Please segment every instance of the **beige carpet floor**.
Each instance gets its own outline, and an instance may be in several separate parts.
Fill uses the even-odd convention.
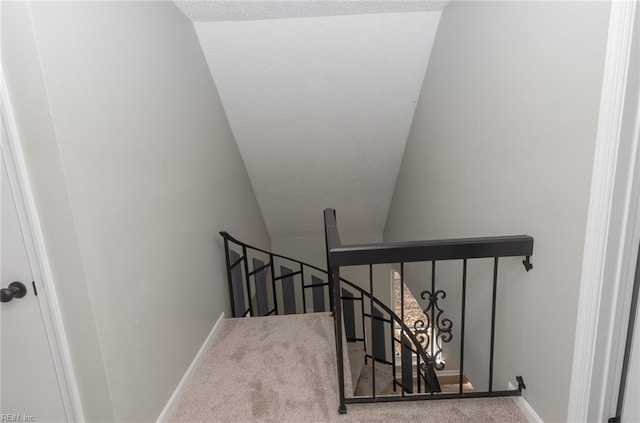
[[[321,422],[415,422],[438,423],[490,422],[527,423],[526,419],[510,398],[427,401],[415,401],[398,403],[358,404],[347,405],[348,412],[345,416],[337,413],[338,397],[332,318],[327,314],[309,314],[304,315],[278,316],[227,320],[177,406],[170,421],[178,423],[189,422],[280,422],[304,423]]]

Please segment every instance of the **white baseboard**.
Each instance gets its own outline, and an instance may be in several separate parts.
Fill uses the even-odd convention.
[[[540,416],[536,412],[523,396],[515,396],[511,397],[518,407],[523,413],[527,419],[531,423],[544,423]],[[508,383],[508,390],[514,390],[518,388],[510,381]]]
[[[215,336],[220,330],[226,314],[223,312],[216,322],[182,378],[157,419],[156,423],[162,423],[168,421],[184,391],[207,351],[215,339]]]

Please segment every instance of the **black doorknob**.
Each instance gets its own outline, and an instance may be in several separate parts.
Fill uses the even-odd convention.
[[[4,303],[10,301],[14,298],[21,298],[25,296],[27,292],[27,288],[23,283],[16,281],[10,283],[8,288],[0,289],[0,302]]]

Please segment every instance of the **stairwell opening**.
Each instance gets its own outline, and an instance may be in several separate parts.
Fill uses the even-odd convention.
[[[408,286],[403,283],[400,273],[396,270],[391,270],[390,283],[392,306],[395,313],[402,318],[405,326],[415,331],[417,322],[428,322],[429,320],[416,297]],[[459,388],[459,369],[449,369],[445,370],[440,370],[436,372],[439,381],[443,392],[456,392]],[[430,324],[426,331],[427,336],[422,340],[421,344],[426,351],[431,351],[430,339],[436,339],[435,349],[443,351],[435,357],[435,362],[444,366],[446,362],[445,358],[446,350],[438,336],[437,329],[434,333],[433,328]],[[395,371],[397,376],[401,376],[401,367],[400,362],[402,351],[402,345],[396,342],[394,345],[395,362],[397,363]],[[470,392],[474,391],[473,386],[465,374],[463,377],[464,381],[463,392]],[[396,337],[400,338],[401,330],[400,326],[397,322],[394,326],[394,330]],[[414,355],[413,364],[415,365],[417,360]]]

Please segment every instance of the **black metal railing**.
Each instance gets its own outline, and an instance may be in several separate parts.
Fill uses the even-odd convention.
[[[343,246],[340,242],[334,210],[328,208],[324,213],[328,271],[300,261],[245,244],[225,232],[220,233],[224,240],[232,315],[238,317],[332,311],[334,323],[340,404],[339,413],[345,413],[347,403],[519,395],[524,387],[523,379],[517,375],[517,390],[494,390],[494,350],[496,326],[496,304],[499,257],[525,256],[523,263],[527,271],[532,268],[529,258],[533,250],[533,238],[525,235],[517,236]],[[465,339],[468,259],[491,258],[493,262],[488,390],[478,391],[469,388],[465,374]],[[436,262],[445,260],[462,260],[462,279],[459,328],[456,333],[460,343],[456,390],[443,391],[440,380],[445,365],[441,358],[444,347],[454,336],[452,319],[446,316],[442,303],[447,294],[436,282]],[[405,292],[405,263],[422,262],[431,263],[430,287],[419,295],[427,305],[410,319],[406,316]],[[386,263],[396,264],[400,279],[398,304],[387,304],[374,296],[373,266]],[[361,345],[365,363],[370,363],[369,368],[360,369],[350,366],[351,372],[363,372],[354,376],[354,392],[345,393],[345,360],[343,334],[348,346]],[[359,278],[356,283],[340,278],[340,266],[368,265],[368,278]],[[390,379],[387,389],[376,380]],[[367,384],[357,382],[369,371]]]
[[[262,316],[333,311],[334,291],[329,288],[330,279],[326,270],[297,260],[252,246],[238,240],[226,232],[220,232],[224,242],[230,298],[233,317]],[[347,343],[362,342],[364,359],[371,362],[371,396],[376,397],[376,365],[390,367],[393,392],[397,394],[439,392],[440,388],[433,361],[420,340],[421,335],[414,333],[390,307],[370,294],[372,287],[368,291],[341,277],[339,285],[341,304],[360,302],[359,313],[352,307],[345,306],[347,311],[343,320]],[[402,345],[402,357],[397,364],[395,354],[388,354],[387,339],[390,340],[392,351],[396,345]],[[367,335],[366,320],[372,320],[370,327],[377,327]],[[310,295],[314,308],[307,308]],[[399,378],[396,373],[397,366],[401,369]],[[325,304],[328,297],[329,307]]]
[[[496,330],[496,316],[499,258],[524,256],[523,265],[528,272],[533,267],[530,260],[533,250],[533,238],[527,235],[358,245],[342,246],[337,228],[335,210],[326,208],[324,215],[329,289],[332,293],[338,381],[339,387],[339,413],[346,413],[346,404],[368,402],[509,396],[520,395],[525,386],[522,376],[516,376],[517,389],[507,390],[494,389],[494,365]],[[468,263],[470,259],[493,259],[493,268],[491,284],[491,299],[488,376],[488,389],[484,391],[468,390],[465,386],[465,330],[466,322]],[[457,389],[449,392],[443,392],[438,381],[438,371],[444,370],[444,362],[440,360],[444,344],[450,342],[454,336],[452,319],[445,317],[441,302],[448,294],[436,285],[436,262],[458,260],[462,261],[462,271],[460,311],[459,346],[459,368],[457,372]],[[362,307],[362,332],[365,345],[371,345],[372,371],[372,390],[370,395],[347,397],[345,391],[343,328],[347,331],[346,341],[361,339],[351,333],[354,294],[345,294],[345,288],[357,291]],[[411,326],[406,324],[404,299],[405,263],[431,262],[430,287],[419,296],[428,303],[422,313]],[[400,278],[400,315],[373,297],[374,280],[373,275],[373,265],[393,264],[398,267]],[[394,392],[399,385],[401,391],[376,396],[375,371],[375,362],[392,365]],[[366,343],[364,318],[369,320],[371,337],[380,332],[380,321],[392,327],[390,338],[391,361],[387,360],[388,354],[380,352],[373,339]],[[340,276],[340,267],[369,265],[369,280],[366,288],[344,281]],[[396,382],[396,342],[401,344],[400,372],[402,376],[402,383]],[[369,313],[365,313],[364,298],[370,298]],[[414,369],[418,369],[415,380],[410,374]],[[400,337],[393,331],[400,326]]]
[[[343,326],[347,332],[345,338],[347,342],[363,342],[365,361],[371,360],[371,397],[376,398],[376,364],[391,366],[392,382],[391,386],[394,392],[402,396],[406,393],[425,393],[440,392],[440,385],[437,378],[435,362],[425,349],[418,335],[408,327],[401,317],[388,306],[371,294],[373,277],[371,277],[368,291],[343,278],[340,279],[341,301],[343,305],[342,316]],[[345,301],[360,303],[360,326],[356,324],[356,318],[355,307],[348,307]],[[395,343],[401,345],[401,361],[396,364]],[[371,329],[369,333],[370,343],[367,343],[365,320],[369,320]],[[388,332],[391,346],[389,351],[385,346]],[[400,367],[400,378],[397,377],[396,367]],[[357,327],[361,327],[361,338],[357,334]],[[370,301],[368,311],[365,304],[366,300]],[[386,352],[391,351],[391,359]],[[389,324],[389,330],[383,327]],[[372,272],[371,265],[368,271]]]
[[[236,239],[226,232],[220,232],[224,242],[232,317],[261,316],[288,314],[299,314],[311,312],[324,312],[332,310],[333,300],[330,293],[326,270],[315,266],[252,246]]]

